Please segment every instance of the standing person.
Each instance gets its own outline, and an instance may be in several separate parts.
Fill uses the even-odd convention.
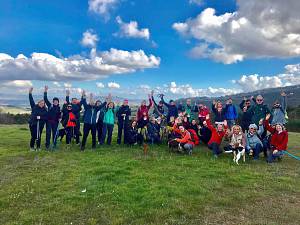
[[[166,106],[168,110],[167,117],[167,122],[171,121],[170,120],[170,116],[171,117],[177,118],[178,116],[178,110],[174,101],[172,100],[169,101],[169,104],[165,102],[163,97],[165,96],[163,94],[159,95],[161,96],[161,100],[165,106]]]
[[[260,120],[265,118],[267,114],[270,114],[270,111],[267,105],[264,104],[264,98],[260,95],[259,94],[256,98],[256,103],[250,107],[249,112],[252,116],[251,119],[252,123],[255,123],[258,127]]]
[[[248,131],[249,126],[251,123],[252,119],[252,115],[249,109],[250,109],[251,105],[251,102],[252,96],[251,99],[247,99],[245,96],[244,98],[240,104],[240,109],[242,110],[241,125],[243,132]]]
[[[107,144],[110,145],[111,145],[113,129],[114,128],[115,116],[115,107],[114,103],[110,100],[109,100],[104,112],[103,126],[102,135],[100,143],[100,145],[102,145],[106,142],[105,141],[107,135]]]
[[[152,106],[153,105],[152,100],[150,95],[148,95],[149,103],[149,105],[146,105],[146,100],[143,100],[139,108],[138,109],[137,113],[136,118],[138,122],[138,127],[141,128],[145,127],[149,121],[149,111]]]
[[[154,104],[154,108],[153,113],[156,119],[157,118],[159,117],[163,119],[164,115],[165,117],[164,112],[165,114],[164,109],[164,105],[162,101],[160,100],[158,104],[156,103],[154,98],[153,95],[154,91],[151,92],[151,97],[152,101]]]
[[[287,121],[286,120],[286,114],[287,102],[286,100],[287,96],[285,92],[283,92],[282,91],[281,96],[282,97],[281,104],[277,99],[274,103],[272,110],[272,116],[271,125],[281,124],[285,125]]]
[[[67,104],[67,103],[63,105],[63,108],[62,113],[63,111],[62,118],[62,124],[65,129],[66,139],[66,148],[69,149],[70,149],[70,145],[72,141],[72,138],[74,138],[75,129],[77,121],[75,114],[73,112],[72,108],[72,104]]]
[[[70,91],[68,90],[66,90],[66,100],[67,104],[71,104],[72,106],[72,111],[76,118],[76,127],[74,127],[74,135],[76,139],[76,144],[79,145],[80,145],[80,113],[82,109],[81,102],[76,98],[72,98],[72,100],[70,103]]]
[[[229,128],[230,130],[234,124],[235,126],[236,119],[238,118],[238,114],[236,108],[233,104],[232,98],[230,98],[226,101],[226,105],[224,110],[225,112],[225,119],[227,120],[227,124]]]
[[[288,132],[285,130],[283,125],[278,123],[278,124],[275,125],[275,128],[271,126],[269,121],[271,116],[270,114],[267,114],[264,124],[265,128],[271,133],[270,144],[271,148],[268,154],[268,157],[267,162],[270,163],[274,162],[275,159],[280,159],[282,158],[284,153],[282,152],[287,150],[288,140]]]
[[[121,144],[122,134],[123,132],[123,143],[126,144],[128,139],[127,136],[127,130],[129,127],[129,118],[131,115],[131,110],[128,104],[128,100],[126,98],[123,102],[123,103],[118,109],[116,114],[118,121],[118,131],[117,144]]]
[[[103,124],[104,112],[104,108],[103,108],[97,112],[96,120],[97,134],[98,144],[100,144],[100,142],[102,134]],[[99,100],[96,101],[96,106],[98,107],[103,103]]]
[[[81,103],[84,107],[84,118],[83,136],[81,146],[81,151],[85,150],[86,141],[90,131],[91,131],[92,137],[92,149],[96,149],[96,135],[97,125],[96,127],[97,114],[102,108],[106,106],[107,101],[103,102],[100,106],[95,105],[95,103],[93,99],[93,95],[92,93],[90,94],[89,105],[88,102],[87,104],[85,91],[83,89],[82,94]]]
[[[221,155],[222,151],[221,152],[220,147],[222,140],[226,133],[227,128],[227,124],[226,120],[224,120],[223,124],[219,124],[217,124],[217,128],[213,127],[213,126],[210,121],[210,118],[209,113],[206,117],[206,121],[208,129],[210,130],[212,134],[210,139],[208,143],[208,148],[212,150],[213,152],[214,157],[217,158],[220,153]],[[224,128],[223,125],[224,124]]]
[[[48,99],[47,93],[48,91],[48,86],[45,86],[44,93],[44,100],[48,108],[47,120],[46,125],[46,149],[49,149],[50,145],[50,140],[52,135],[53,149],[54,147],[55,150],[57,141],[58,135],[58,128],[59,122],[61,118],[61,110],[59,104],[59,99],[56,97],[53,98],[52,105]]]
[[[36,145],[36,150],[40,152],[41,144],[41,137],[44,126],[47,120],[47,110],[45,106],[45,101],[40,99],[36,105],[32,95],[33,90],[32,86],[29,90],[29,100],[31,108],[31,113],[29,121],[29,126],[31,135],[30,144],[30,151],[35,151],[35,143]]]
[[[186,102],[186,103],[183,107],[183,111],[185,115],[186,115],[190,123],[194,118],[194,112],[193,107],[191,103],[191,99],[187,99]]]
[[[226,120],[225,111],[221,102],[220,101],[216,101],[214,100],[212,104],[212,111],[214,114],[214,119],[216,124],[223,124],[223,121]]]
[[[206,119],[206,115],[208,115],[210,113],[208,108],[207,106],[202,104],[198,104],[198,105],[199,106],[195,105],[194,110],[194,112],[198,112],[198,118],[200,127],[201,126],[203,126],[203,123]]]

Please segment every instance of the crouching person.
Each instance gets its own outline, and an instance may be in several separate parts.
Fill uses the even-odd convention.
[[[283,125],[278,123],[274,126],[276,127],[272,127],[269,122],[270,116],[270,114],[267,114],[266,119],[264,123],[266,129],[271,133],[270,144],[271,148],[269,152],[268,153],[268,157],[267,162],[270,163],[274,162],[275,159],[281,160],[283,156],[284,152],[282,151],[286,151],[288,142],[288,132],[285,130]]]
[[[155,117],[152,117],[150,120],[150,121],[147,126],[147,138],[149,143],[152,144],[159,144],[161,143],[160,132],[160,124],[157,123]]]
[[[192,139],[191,135],[189,131],[185,129],[183,125],[180,125],[179,128],[179,132],[181,136],[180,138],[177,138],[174,140],[178,142],[178,148],[180,152],[184,152],[190,155],[191,155],[193,150],[194,144],[193,140]]]
[[[238,125],[234,125],[231,130],[231,132],[228,132],[228,137],[231,138],[228,146],[224,147],[225,152],[227,153],[231,153],[231,151],[234,155],[234,159],[232,160],[238,164],[239,159],[243,156],[243,160],[245,163],[245,147],[246,143],[245,136],[242,131],[242,128]]]
[[[208,148],[212,150],[214,157],[217,158],[219,154],[223,153],[222,152],[220,149],[220,146],[227,129],[227,122],[225,119],[222,126],[222,124],[217,124],[217,125],[216,129],[211,123],[209,113],[206,117],[206,123],[208,128],[211,132],[211,137],[208,143]],[[224,128],[223,126],[224,124]]]
[[[143,135],[141,135],[138,131],[137,123],[134,119],[131,124],[131,125],[127,131],[127,144],[130,145],[134,145],[139,144],[140,146],[143,142]]]
[[[262,124],[262,121],[259,122],[260,125],[258,130],[256,124],[250,124],[248,131],[246,135],[246,153],[250,155],[251,157],[253,154],[253,159],[256,160],[260,159],[259,158],[259,154],[264,151],[263,144],[260,137],[264,131],[264,128]]]

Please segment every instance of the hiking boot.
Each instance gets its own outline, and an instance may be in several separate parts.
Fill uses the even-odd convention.
[[[251,149],[249,153],[249,156],[252,156],[253,154],[253,150]]]
[[[30,148],[29,150],[30,152],[34,152],[36,150],[34,148]]]

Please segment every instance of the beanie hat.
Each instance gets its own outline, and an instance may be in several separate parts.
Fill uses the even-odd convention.
[[[55,98],[54,96],[53,101],[58,101],[59,103],[59,100],[56,96]]]
[[[257,129],[257,125],[255,124],[250,124],[249,127],[250,130],[252,128]]]

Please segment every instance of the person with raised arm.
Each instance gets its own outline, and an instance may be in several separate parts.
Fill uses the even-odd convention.
[[[246,134],[246,153],[253,157],[254,160],[258,160],[259,158],[259,154],[264,151],[264,149],[263,144],[261,140],[261,136],[264,131],[263,123],[263,119],[261,119],[259,123],[259,128],[255,125],[257,124],[250,124],[248,130],[248,131]]]
[[[201,104],[195,105],[194,110],[194,112],[198,113],[198,118],[200,127],[201,126],[203,126],[203,123],[206,119],[206,115],[210,113],[210,112],[207,106],[200,103]]]
[[[109,94],[107,102],[109,102],[108,103],[104,111],[103,127],[101,140],[100,141],[100,145],[102,145],[106,142],[105,141],[107,137],[107,144],[110,145],[111,145],[113,129],[114,128],[115,116],[115,106],[111,99],[111,95]]]
[[[45,103],[47,106],[48,110],[46,126],[46,149],[49,149],[50,145],[50,140],[52,135],[53,149],[57,148],[56,147],[56,146],[58,135],[58,126],[61,119],[61,110],[59,104],[59,99],[56,97],[53,98],[52,103],[48,100],[48,96],[47,95],[49,87],[46,85],[44,89],[44,99]]]
[[[271,114],[267,114],[264,123],[265,128],[271,133],[270,144],[271,148],[269,152],[268,153],[268,157],[267,162],[270,163],[274,162],[275,159],[281,160],[283,156],[283,151],[287,151],[288,139],[288,133],[285,129],[283,125],[283,124],[278,123],[274,126],[276,127],[271,126],[269,121],[270,121]]]
[[[242,128],[243,132],[248,131],[249,126],[251,123],[252,119],[252,115],[249,110],[251,106],[251,101],[252,97],[249,99],[248,100],[245,96],[244,98],[240,104],[239,106],[242,111],[241,121],[240,124]]]
[[[232,98],[231,97],[227,99],[225,109],[224,108],[225,114],[225,118],[227,122],[227,124],[230,130],[232,127],[232,126],[236,124],[236,119],[238,118],[238,114],[235,106],[234,106]]]
[[[34,150],[40,151],[41,145],[41,138],[43,129],[45,124],[47,120],[47,114],[48,114],[47,110],[45,106],[45,101],[40,99],[36,105],[32,95],[33,90],[32,86],[29,90],[29,100],[31,108],[31,114],[29,120],[29,127],[31,135],[30,144],[30,151],[36,151]],[[36,150],[35,147],[35,143],[36,145]]]
[[[150,108],[154,105],[153,104],[150,93],[149,95],[148,93],[149,104],[147,106],[146,104],[146,100],[143,100],[141,103],[140,107],[138,109],[137,113],[136,118],[138,125],[139,128],[143,128],[148,124],[149,120],[149,112]]]
[[[128,104],[128,100],[126,98],[123,102],[123,103],[118,109],[116,114],[118,121],[118,131],[117,140],[117,144],[121,144],[122,138],[122,132],[123,134],[123,143],[126,144],[127,144],[128,140],[127,133],[128,135],[129,123],[129,118],[131,115],[131,110]]]
[[[287,102],[286,97],[287,99],[287,95],[285,92],[281,92],[281,99],[282,97],[281,103],[277,100],[274,102],[272,110],[272,116],[271,125],[275,125],[279,123],[284,125],[287,123],[286,116]]]
[[[208,148],[212,150],[214,157],[217,158],[220,153],[221,155],[222,151],[220,150],[220,146],[224,136],[225,136],[227,128],[227,122],[225,119],[222,124],[217,124],[217,125],[216,129],[211,123],[210,119],[210,115],[208,114],[206,117],[206,123],[208,128],[211,132],[211,137],[208,143]]]
[[[151,96],[152,101],[154,104],[154,108],[153,113],[156,119],[157,118],[159,117],[163,119],[164,116],[165,118],[164,106],[163,102],[160,100],[157,105],[157,103],[156,103],[153,95],[154,93],[154,92],[152,89]]]
[[[87,103],[86,98],[86,94],[84,90],[82,92],[81,104],[84,106],[84,116],[83,121],[84,119],[83,136],[81,146],[81,151],[85,150],[86,141],[90,131],[91,131],[92,137],[92,149],[96,149],[96,135],[97,125],[96,127],[97,119],[97,114],[102,108],[106,106],[107,102],[106,101],[104,102],[100,105],[96,105],[92,93],[90,93],[89,102],[90,103]]]
[[[73,135],[74,135],[76,140],[76,144],[79,145],[80,143],[80,113],[82,109],[81,102],[77,98],[73,97],[70,103],[70,90],[66,90],[66,101],[67,105],[71,104],[72,106],[72,111],[75,116],[76,120],[76,126],[74,127],[74,131]]]
[[[225,113],[226,113],[225,109],[224,109],[222,104],[221,101],[217,101],[213,100],[212,105],[212,111],[214,114],[214,120],[216,124],[223,124],[224,120],[226,120],[226,118]]]
[[[161,100],[165,106],[166,106],[168,110],[167,117],[167,122],[171,121],[170,120],[170,116],[171,117],[177,118],[178,116],[178,109],[174,101],[175,100],[170,100],[169,103],[166,103],[164,99],[164,95],[163,94],[159,95],[161,96]]]

